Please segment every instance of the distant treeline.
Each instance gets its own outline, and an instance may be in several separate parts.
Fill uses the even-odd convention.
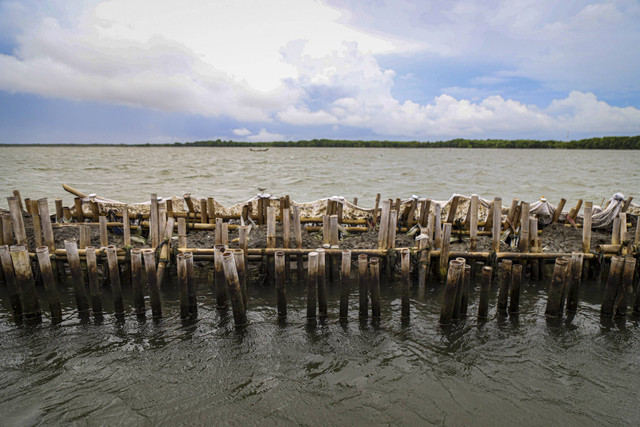
[[[430,142],[408,141],[345,140],[318,139],[294,141],[284,141],[253,143],[221,140],[188,142],[184,143],[176,142],[174,146],[232,147],[354,147],[377,148],[540,148],[563,149],[640,149],[640,136],[615,136],[567,141],[547,140],[543,141],[537,140],[513,140],[491,139],[483,140],[455,139],[447,141]]]

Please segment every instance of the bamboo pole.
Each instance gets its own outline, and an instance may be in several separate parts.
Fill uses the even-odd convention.
[[[76,218],[77,222],[84,222],[84,215],[82,206],[83,202],[81,197],[75,197],[74,199],[74,203],[76,214]]]
[[[360,319],[366,319],[368,315],[368,262],[366,254],[360,254],[358,257],[358,268],[359,276],[358,274],[359,292],[359,315]]]
[[[12,259],[11,258],[8,245],[2,245],[0,248],[0,260],[2,264],[6,288],[12,308],[15,318],[21,318],[23,313],[21,301],[15,277]]]
[[[495,197],[494,202],[492,234],[492,252],[498,252],[500,248],[500,239],[502,227],[501,225],[502,199],[499,197]]]
[[[27,319],[34,320],[39,320],[41,317],[41,312],[35,286],[35,281],[32,273],[30,260],[28,251],[26,246],[20,245],[10,246],[9,251],[13,266],[14,280],[20,290],[23,314]]]
[[[285,268],[285,255],[283,251],[278,251],[275,255],[275,275],[278,316],[280,319],[287,318],[286,293]]]
[[[591,247],[592,223],[592,216],[593,202],[585,202],[584,210],[583,233],[583,237],[582,252],[586,253],[590,252]]]
[[[283,227],[283,244],[284,248],[290,248],[291,242],[291,221],[290,208],[284,208],[283,211],[282,221]]]
[[[441,204],[437,203],[434,206],[434,240],[436,249],[441,249],[443,240],[442,237],[442,227],[441,216],[442,208]]]
[[[69,207],[63,207],[63,219],[68,222],[70,222],[72,219],[71,211]]]
[[[569,263],[566,258],[557,258],[555,264],[551,281],[549,291],[545,313],[547,317],[554,318],[559,316],[562,314],[561,309],[563,290],[565,285]]]
[[[62,314],[61,307],[58,295],[50,257],[48,246],[41,246],[36,249],[36,253],[48,304],[52,320],[55,323],[59,323],[62,319]]]
[[[520,231],[519,248],[520,252],[529,252],[530,250],[530,204],[526,202],[521,202],[521,224]]]
[[[178,283],[179,293],[180,315],[181,319],[188,319],[190,316],[190,304],[188,290],[188,280],[187,275],[186,256],[190,253],[181,253],[177,255],[177,261]]]
[[[245,251],[242,249],[229,249],[234,253],[236,265],[237,270],[240,284],[244,307],[248,310],[248,303],[247,284],[245,255]]]
[[[28,248],[27,236],[26,233],[23,219],[22,210],[20,206],[20,203],[17,197],[9,197],[7,198],[10,211],[15,241],[17,245],[22,245]]]
[[[419,258],[418,271],[418,285],[419,289],[423,289],[426,285],[427,279],[430,251],[428,250],[428,246],[430,239],[423,236],[418,241]]]
[[[491,231],[491,233],[493,229],[494,209],[494,201],[490,202],[489,207],[485,221],[483,227],[483,231]]]
[[[561,198],[556,209],[553,214],[551,223],[557,223],[564,207],[566,203],[566,199],[562,198]]]
[[[211,224],[215,224],[216,211],[215,210],[215,199],[210,197],[206,199],[206,210],[208,218],[208,222]]]
[[[161,248],[159,260],[156,273],[156,282],[158,286],[162,285],[164,278],[166,268],[166,264],[170,261],[170,249],[171,241],[173,233],[175,218],[169,217],[165,226],[162,236],[165,243]],[[146,257],[145,262],[146,264]]]
[[[457,212],[457,208],[459,203],[459,196],[454,196],[451,202],[451,205],[448,214],[446,222],[449,223],[453,223]]]
[[[573,252],[571,259],[569,286],[567,292],[567,300],[566,311],[569,313],[574,313],[577,311],[580,285],[581,281],[583,261],[584,261],[584,254],[579,252]],[[586,203],[585,208],[586,210]]]
[[[376,257],[372,257],[369,261],[369,269],[368,273],[370,289],[371,301],[371,307],[372,319],[377,320],[381,319],[381,308],[380,285],[380,270],[379,259]]]
[[[471,278],[471,271],[472,267],[468,264],[465,264],[463,273],[462,288],[462,295],[460,307],[460,316],[466,316],[468,309],[469,293]]]
[[[100,246],[103,247],[107,247],[109,244],[108,239],[107,220],[106,216],[105,216],[100,215],[99,218],[100,242]]]
[[[396,239],[397,221],[397,217],[398,213],[396,210],[392,210],[389,215],[389,220],[388,231],[389,235],[387,241],[387,248],[396,248]]]
[[[293,221],[293,231],[294,241],[296,249],[302,249],[303,244],[302,239],[302,229],[300,220],[300,216],[299,207],[295,205],[291,207],[292,211]],[[297,256],[297,266],[298,282],[302,283],[304,279],[304,266],[302,256]]]
[[[55,251],[55,243],[51,220],[49,213],[47,198],[44,198],[37,201],[43,233],[44,243],[50,251]]]
[[[149,291],[152,314],[153,319],[162,317],[161,299],[155,261],[155,251],[152,249],[144,249],[142,252],[144,260],[147,282]]]
[[[131,250],[131,273],[133,292],[135,315],[141,318],[145,316],[146,310],[143,290],[144,286],[142,268],[142,264],[141,249],[135,248]]]
[[[42,231],[41,218],[39,212],[39,206],[37,200],[28,200],[28,204],[30,207],[30,212],[32,220],[32,224],[34,233],[34,242],[36,247],[42,246],[43,242],[43,236]],[[27,199],[25,199],[25,203],[27,203]]]
[[[497,309],[498,314],[503,315],[507,315],[508,294],[511,281],[512,277],[512,261],[506,259],[501,262],[500,267],[500,279]]]
[[[351,278],[350,280],[351,270],[351,252],[348,248],[342,251],[341,268],[341,283],[340,306],[340,320],[344,322],[348,320],[348,299],[350,290],[350,286]]]
[[[402,286],[401,309],[401,318],[406,320],[410,318],[410,291],[411,285],[410,272],[411,258],[410,249],[404,248],[401,252],[401,280]]]
[[[87,278],[92,304],[92,308],[94,315],[99,315],[103,312],[102,301],[102,295],[99,287],[98,278],[97,265],[96,252],[94,246],[89,246],[85,248],[87,268]]]
[[[478,231],[478,208],[479,198],[477,194],[471,196],[469,217],[470,217],[469,227],[470,235],[470,251],[477,251]]]
[[[226,310],[228,307],[226,277],[224,270],[222,256],[226,249],[225,245],[216,244],[214,248],[215,289],[217,308]]]
[[[327,286],[326,284],[327,272],[326,253],[324,248],[319,248],[315,250],[318,254],[318,272],[317,276],[318,300],[318,310],[319,316],[322,320],[327,317]]]
[[[79,236],[79,240],[78,244],[80,249],[84,249],[89,246],[91,246],[91,228],[90,226],[85,224],[80,224],[82,225],[78,225]]]
[[[330,245],[330,238],[331,238],[330,234],[329,215],[323,215],[322,218],[322,243],[323,245],[328,244]],[[337,219],[337,214],[336,217]]]
[[[431,199],[427,199],[421,202],[420,213],[420,218],[419,222],[422,227],[426,227],[429,217],[431,203]]]
[[[151,193],[150,215],[149,222],[151,246],[154,250],[158,246],[159,242],[159,230],[158,199],[156,193],[152,194]]]
[[[201,200],[200,198],[200,222],[206,224],[210,223],[209,222],[207,199],[202,198]]]
[[[55,219],[56,222],[61,222],[64,216],[63,209],[63,200],[60,198],[56,198],[55,201],[56,216]],[[42,212],[41,215],[42,217]]]
[[[276,208],[269,206],[267,209],[267,221],[266,244],[267,248],[276,248]]]
[[[503,230],[506,231],[507,228],[511,228],[514,233],[515,231],[515,224],[514,226],[515,221],[516,211],[519,203],[519,199],[513,197],[512,202],[507,214],[507,220],[503,226]]]
[[[486,319],[488,315],[489,298],[491,283],[492,271],[492,267],[488,266],[484,266],[482,269],[482,274],[480,288],[480,295],[478,313],[478,319]]]
[[[180,218],[179,216],[178,221],[178,247],[181,248],[186,248],[187,246],[186,226],[186,222],[185,218]]]
[[[633,282],[636,266],[636,259],[630,256],[624,256],[624,263],[622,275],[622,279],[618,294],[616,298],[616,317],[626,317],[628,304],[633,294]]]
[[[451,223],[446,223],[442,224],[443,230],[442,235],[441,254],[440,261],[439,276],[442,280],[447,276],[447,272],[448,258],[450,247]]]
[[[377,222],[379,206],[381,196],[380,193],[377,193],[376,195],[374,207],[373,212],[373,221],[374,227]]]
[[[383,200],[382,203],[380,219],[379,225],[378,244],[378,249],[384,249],[388,248],[388,232],[390,212],[390,202],[387,200]]]
[[[196,319],[198,311],[197,304],[197,299],[195,282],[194,271],[194,263],[193,254],[187,253],[184,258],[184,266],[186,270],[187,286],[187,291],[188,311],[191,319]]]
[[[240,249],[244,250],[243,251],[244,265],[246,266],[248,263],[248,237],[249,227],[247,226],[241,226],[239,229],[239,243]]]
[[[1,216],[2,218],[2,240],[3,244],[11,246],[14,242],[12,227],[12,221],[10,213],[2,212]]]
[[[452,317],[452,319],[460,319],[461,310],[462,304],[462,296],[463,292],[462,290],[464,283],[464,278],[465,270],[467,265],[466,262],[466,258],[459,257],[455,259],[462,264],[462,270],[457,284],[456,285],[456,293],[454,303],[454,307]]]
[[[111,286],[111,291],[114,304],[114,311],[116,315],[120,315],[124,313],[124,305],[122,295],[122,290],[120,278],[120,274],[117,257],[117,248],[113,245],[109,245],[106,250],[109,271],[109,275]]]
[[[338,216],[336,215],[331,215],[329,218],[329,241],[328,243],[333,246],[339,244]]]
[[[316,318],[316,309],[318,265],[318,260],[319,254],[314,251],[309,253],[308,258],[307,288],[307,312],[306,316],[309,321]]]
[[[520,293],[522,278],[522,274],[523,268],[522,264],[514,264],[512,267],[512,274],[510,286],[510,290],[509,313],[511,316],[519,314],[519,307]]]
[[[72,279],[74,292],[77,306],[80,317],[85,317],[89,311],[89,304],[86,292],[80,264],[77,245],[74,240],[64,240],[67,258]]]
[[[446,285],[439,322],[442,325],[446,325],[450,324],[453,317],[458,283],[463,270],[463,264],[457,260],[450,260],[449,267],[447,273]]]
[[[619,230],[620,239],[620,243],[624,244],[624,243],[628,241],[627,230],[627,217],[626,213],[622,212],[619,215],[620,220],[619,224],[620,232]]]
[[[616,216],[613,221],[612,233],[611,244],[614,245],[619,245],[620,243],[620,217]]]
[[[417,201],[416,199],[412,199],[409,210],[408,214],[407,223],[407,227],[410,228],[416,223],[415,217],[415,213],[417,209]]]
[[[619,256],[614,256],[611,260],[608,279],[607,280],[601,308],[601,316],[610,317],[614,314],[615,305],[620,289],[620,280],[621,282],[624,266],[625,257]]]

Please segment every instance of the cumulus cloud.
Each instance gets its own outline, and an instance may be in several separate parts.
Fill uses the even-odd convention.
[[[245,139],[250,142],[263,142],[282,141],[286,140],[284,135],[276,133],[272,133],[268,131],[263,127],[257,134],[249,136]]]
[[[245,128],[240,128],[236,129],[233,129],[233,134],[237,136],[247,136],[251,134],[251,131]]]

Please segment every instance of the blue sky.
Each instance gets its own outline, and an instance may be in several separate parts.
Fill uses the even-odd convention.
[[[323,138],[411,140],[430,141],[457,138],[515,138],[558,139],[640,134],[640,4],[637,0],[565,1],[517,1],[301,0],[171,1],[153,0],[61,1],[31,2],[0,0],[0,143],[150,143],[214,139],[260,141]]]

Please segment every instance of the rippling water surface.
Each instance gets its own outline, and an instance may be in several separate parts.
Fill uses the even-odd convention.
[[[383,284],[381,323],[357,320],[357,291],[352,291],[349,325],[337,323],[339,286],[330,286],[329,322],[312,326],[306,323],[304,290],[296,284],[288,288],[289,318],[278,323],[273,289],[250,285],[249,326],[237,331],[230,316],[216,311],[211,288],[202,277],[199,284],[199,319],[191,324],[179,320],[175,284],[163,288],[165,319],[138,321],[130,314],[123,323],[114,319],[107,295],[105,318],[84,324],[76,318],[70,285],[63,287],[65,322],[53,327],[46,317],[41,325],[17,325],[12,318],[4,289],[0,285],[0,412],[2,425],[64,424],[161,425],[256,424],[398,424],[491,425],[513,423],[528,425],[633,425],[639,420],[640,346],[639,319],[633,317],[608,324],[600,321],[601,284],[584,283],[577,316],[552,325],[543,317],[548,283],[524,282],[520,315],[514,318],[494,318],[480,324],[476,319],[477,287],[471,297],[469,318],[447,328],[437,326],[443,286],[432,282],[423,290],[413,289],[409,324],[400,321],[400,293],[394,284]],[[253,196],[259,187],[303,201],[336,194],[359,198],[370,206],[376,191],[390,197],[416,195],[446,198],[453,192],[532,199],[540,197],[599,200],[618,190],[632,196],[640,188],[637,152],[517,150],[436,150],[272,149],[263,154],[241,149],[161,148],[1,148],[1,187],[5,194],[18,187],[25,197],[59,197],[63,181],[84,191],[130,202],[145,200],[152,191],[163,195],[189,193],[215,197],[227,205]],[[491,305],[494,315],[497,289],[493,287]],[[129,290],[127,305],[131,310],[132,298]]]

